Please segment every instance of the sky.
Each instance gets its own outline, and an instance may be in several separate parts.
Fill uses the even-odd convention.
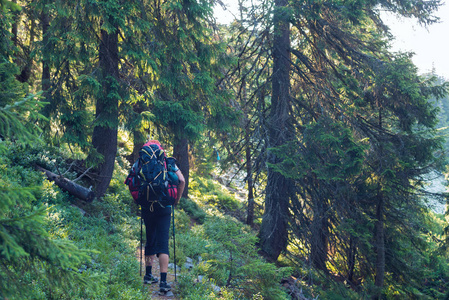
[[[447,1],[439,10],[436,14],[440,19],[440,22],[430,25],[426,28],[419,25],[416,21],[408,19],[398,19],[395,17],[388,17],[387,22],[393,35],[397,38],[392,42],[392,50],[397,51],[399,50],[416,53],[412,59],[414,63],[418,68],[420,73],[427,73],[431,71],[434,66],[436,74],[449,80],[449,4],[449,0],[445,0]]]
[[[414,63],[418,68],[418,72],[421,74],[430,72],[435,67],[436,74],[449,80],[449,4],[449,0],[446,1],[436,14],[440,19],[440,23],[429,25],[426,29],[420,25],[413,19],[399,19],[393,16],[386,16],[386,22],[389,26],[392,33],[396,38],[392,43],[392,50],[396,51],[411,52],[415,53],[412,59]],[[222,0],[230,8],[225,11],[218,6],[215,10],[215,15],[219,23],[228,23],[234,19],[231,13],[234,9],[232,3],[238,2],[235,0]]]
[[[449,82],[449,0],[444,0],[446,1],[435,14],[440,18],[440,22],[429,26],[426,28],[418,24],[416,20],[404,18],[400,19],[394,16],[382,15],[383,20],[387,23],[391,31],[395,38],[392,42],[392,51],[412,52],[416,54],[412,58],[413,62],[418,68],[418,74],[430,73],[434,67],[437,75],[444,78]],[[230,6],[228,10],[225,11],[218,6],[215,10],[215,15],[219,23],[225,24],[231,22],[234,18],[230,12],[235,11],[235,4],[232,8],[231,3],[236,3],[236,0],[221,0],[226,4]],[[428,189],[434,192],[445,192],[444,177],[436,177]],[[440,213],[445,213],[445,205],[437,202],[433,202],[432,207],[435,212]]]

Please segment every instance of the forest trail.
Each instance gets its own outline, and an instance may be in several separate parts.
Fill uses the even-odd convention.
[[[177,295],[177,282],[175,282],[174,270],[169,268],[167,276],[167,281],[172,288],[172,293],[167,293],[167,295],[159,295],[159,283],[151,284],[143,284],[143,277],[145,272],[144,259],[144,249],[142,249],[142,272],[141,281],[144,289],[148,289],[149,294],[151,295],[151,299],[165,299],[176,300],[180,299]],[[155,277],[160,278],[160,271],[159,262],[157,257],[154,262],[153,269],[153,274]],[[140,260],[140,247],[137,247],[136,252],[136,257],[139,262]],[[178,271],[176,276],[179,277]]]

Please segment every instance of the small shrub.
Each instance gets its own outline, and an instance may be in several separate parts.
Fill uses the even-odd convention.
[[[213,286],[214,282],[206,278],[204,278],[200,281],[197,276],[195,276],[192,274],[187,274],[184,276],[180,277],[179,284],[179,288],[181,299],[190,299],[201,300],[218,299],[218,293],[214,290]]]
[[[196,253],[204,251],[201,255],[203,261],[195,267],[192,273],[199,275],[204,275],[209,278],[213,278],[218,285],[227,287],[243,298],[249,298],[253,295],[259,293],[265,298],[274,299],[284,299],[285,295],[279,284],[281,278],[291,273],[290,268],[278,268],[272,264],[266,263],[257,255],[257,250],[255,246],[257,239],[254,233],[251,232],[250,228],[240,223],[229,217],[210,217],[203,225],[194,227],[197,229],[192,230],[193,241],[197,240],[198,248]]]
[[[175,208],[174,214],[175,216],[175,228],[176,234],[190,231],[193,222],[190,216],[183,209],[179,209],[180,205]],[[181,202],[183,202],[187,199],[182,198],[184,199],[181,199]]]
[[[182,198],[179,204],[179,208],[183,209],[183,210],[191,216],[194,220],[200,224],[203,224],[207,216],[207,215],[204,210],[201,209],[197,203],[190,199],[188,199]]]
[[[241,206],[240,202],[233,197],[222,192],[218,191],[216,191],[213,195],[209,195],[204,197],[208,204],[211,204],[216,206],[221,210],[228,213],[228,212],[232,212],[237,210],[241,208]]]
[[[201,256],[207,251],[207,246],[209,245],[210,241],[205,240],[203,237],[196,235],[191,232],[183,233],[176,236],[177,244],[178,248],[182,248],[185,255],[193,259],[197,260]],[[196,226],[192,229],[194,232],[194,228],[199,226]]]

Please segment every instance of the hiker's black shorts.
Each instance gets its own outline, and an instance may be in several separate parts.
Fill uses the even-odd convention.
[[[171,206],[163,208],[156,204],[154,206],[154,211],[152,212],[148,209],[142,209],[142,215],[145,225],[146,231],[146,235],[145,256],[154,255],[158,255],[162,253],[169,255],[169,235],[171,215]]]

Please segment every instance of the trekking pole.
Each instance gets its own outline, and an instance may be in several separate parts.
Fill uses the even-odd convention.
[[[143,227],[143,223],[142,216],[140,217],[141,221],[141,225],[140,230],[141,228],[140,237],[140,276],[142,276],[142,241],[143,237],[142,239],[143,234],[142,233]]]
[[[174,256],[174,266],[175,282],[177,282],[176,262],[176,250],[175,233],[175,206],[172,206],[173,210],[173,238]]]

